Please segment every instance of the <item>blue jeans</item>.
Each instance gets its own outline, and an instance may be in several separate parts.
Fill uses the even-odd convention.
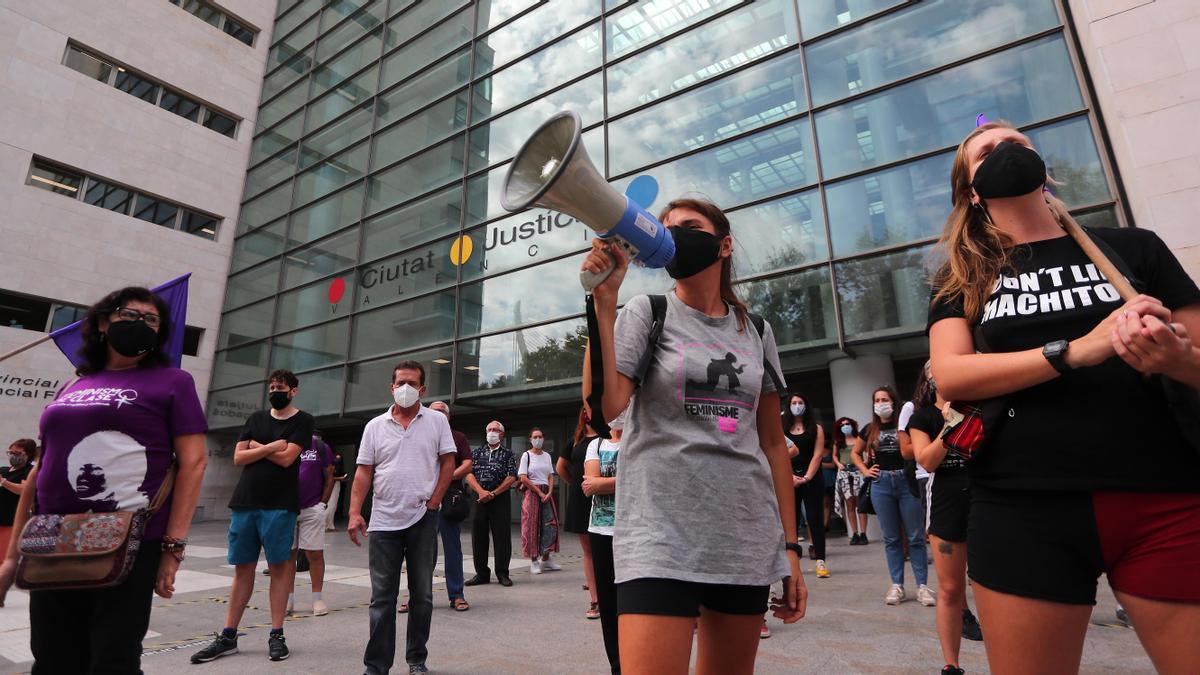
[[[927,553],[925,537],[925,519],[921,501],[910,492],[903,470],[881,471],[879,478],[872,482],[871,497],[884,538],[886,559],[892,583],[904,585],[904,553],[901,539],[903,530],[908,538],[911,565],[918,584],[923,585],[927,583]]]
[[[438,531],[441,538],[444,554],[444,563],[446,586],[450,601],[464,598],[464,582],[463,557],[461,543],[461,523],[447,520],[439,512],[438,519]]]
[[[432,581],[437,555],[437,513],[428,511],[418,522],[403,530],[370,532],[368,536],[371,597],[369,612],[369,635],[363,661],[369,675],[386,675],[393,664],[395,655],[397,603],[402,565],[408,564],[409,612],[407,616],[406,662],[411,665],[425,664],[432,616]]]

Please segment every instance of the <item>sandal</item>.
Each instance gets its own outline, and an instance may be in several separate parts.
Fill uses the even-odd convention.
[[[451,602],[451,608],[457,611],[462,612],[470,610],[470,606],[464,598],[458,598]]]
[[[402,603],[398,609],[398,614],[407,614],[409,611],[409,603]]]
[[[599,619],[600,617],[600,613],[598,607],[598,603],[595,602],[591,603],[589,608],[585,614],[586,618],[590,620]]]

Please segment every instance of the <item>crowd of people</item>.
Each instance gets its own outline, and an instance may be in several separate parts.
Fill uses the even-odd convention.
[[[1027,136],[1001,121],[981,125],[958,146],[951,175],[953,208],[944,232],[927,326],[931,357],[909,402],[885,385],[870,394],[870,420],[839,416],[825,429],[806,394],[785,387],[772,326],[741,302],[732,283],[734,244],[729,220],[717,206],[699,199],[672,200],[658,216],[675,242],[671,293],[617,301],[629,262],[621,248],[597,239],[582,270],[607,276],[591,293],[580,413],[571,448],[553,461],[541,428],[528,430],[530,449],[516,457],[500,421],[488,422],[479,448],[451,427],[447,403],[428,403],[423,364],[402,360],[389,373],[390,406],[365,424],[352,478],[296,403],[301,381],[286,369],[269,374],[268,407],[247,418],[232,455],[242,472],[229,503],[228,562],[235,568],[223,627],[191,660],[198,664],[237,652],[241,619],[263,556],[270,579],[269,659],[289,658],[283,623],[294,608],[297,562],[309,566],[314,616],[329,611],[322,598],[325,538],[342,481],[350,481],[347,536],[368,549],[371,595],[363,663],[367,673],[388,673],[395,660],[397,615],[407,615],[404,660],[410,673],[426,673],[439,534],[451,609],[470,611],[464,588],[495,582],[511,587],[512,489],[520,493],[520,554],[535,575],[562,569],[556,559],[563,530],[580,536],[589,619],[598,619],[612,673],[686,673],[695,647],[697,673],[751,673],[768,611],[787,624],[803,619],[810,591],[800,568],[806,539],[817,579],[832,577],[826,526],[835,513],[846,523],[849,545],[868,545],[868,515],[877,515],[888,576],[884,604],[904,603],[906,566],[911,569],[917,603],[933,607],[946,675],[958,675],[961,638],[983,639],[991,669],[997,673],[1077,672],[1099,577],[1104,573],[1155,667],[1163,673],[1193,673],[1200,651],[1200,452],[1171,386],[1200,389],[1200,290],[1155,234],[1135,229],[1090,232],[1143,294],[1123,299],[1065,231],[1075,222],[1050,190],[1046,166]],[[166,364],[164,346],[174,329],[167,304],[142,287],[113,291],[86,311],[81,367],[44,410],[38,439],[12,442],[0,477],[0,603],[13,582],[31,584],[22,556],[65,517],[133,512],[127,521],[96,520],[94,536],[123,546],[105,583],[82,583],[69,565],[39,579],[29,607],[34,673],[138,672],[153,593],[171,598],[207,461],[205,418],[190,375]],[[474,576],[464,580],[461,526],[470,514]],[[1130,461],[1145,451],[1169,471],[1131,472]],[[103,543],[76,537],[78,550],[58,551],[65,561]],[[555,487],[567,484],[567,511],[560,514]],[[407,575],[407,602],[399,603],[402,567]],[[931,556],[941,596],[928,583]],[[966,604],[971,584],[980,620]]]

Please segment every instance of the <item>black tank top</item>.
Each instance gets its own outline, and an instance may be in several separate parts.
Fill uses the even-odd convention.
[[[808,426],[802,434],[784,433],[798,449],[798,454],[791,459],[793,474],[799,476],[805,475],[814,453],[815,449],[816,435],[815,424]]]
[[[875,445],[875,461],[881,470],[903,470],[905,465],[901,453],[896,423],[894,420],[880,425]],[[870,425],[864,436],[870,439]]]

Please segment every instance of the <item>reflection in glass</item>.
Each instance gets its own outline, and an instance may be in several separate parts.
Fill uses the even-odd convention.
[[[456,367],[459,377],[458,392],[464,393],[520,387],[578,382],[587,336],[586,324],[583,319],[570,319],[565,321],[459,343]]]
[[[462,206],[462,185],[456,185],[417,201],[405,207],[376,216],[365,221],[363,225],[363,249],[366,260],[414,246],[423,242],[457,232]]]
[[[303,0],[299,5],[289,12],[283,15],[276,21],[273,40],[277,40],[289,33],[307,19],[314,16],[319,10],[323,0]],[[318,27],[314,18],[312,27],[315,32]]]
[[[108,63],[72,45],[68,45],[64,65],[99,81],[107,83],[111,75],[113,67]]]
[[[232,253],[230,274],[249,267],[281,253],[284,246],[285,220],[280,220],[275,223],[260,229],[235,240]]]
[[[309,96],[313,98],[334,88],[346,81],[349,77],[367,65],[379,59],[381,51],[381,29],[373,32],[350,48],[342,52],[332,60],[314,69],[312,79],[312,90]]]
[[[271,187],[292,176],[296,170],[297,150],[294,146],[283,153],[274,156],[247,172],[245,183],[245,189],[244,198],[249,198]]]
[[[372,162],[373,169],[386,166],[447,137],[465,128],[467,122],[468,94],[465,89],[456,94],[442,100],[384,131],[377,131],[373,137],[374,151]]]
[[[224,307],[228,308],[237,307],[269,296],[275,293],[279,278],[280,260],[276,259],[261,266],[230,276],[227,281]]]
[[[356,13],[373,1],[371,0],[332,0],[322,13],[320,21],[321,25],[320,31],[323,33],[342,20],[346,17]],[[383,0],[380,5],[386,4],[386,0]],[[357,19],[361,14],[356,14]]]
[[[1052,35],[817,114],[816,121],[824,175],[827,179],[937,149],[956,146],[974,126],[976,115],[982,111],[992,119],[1006,119],[1019,126],[1079,110],[1084,106],[1062,35]]]
[[[728,213],[734,242],[733,266],[735,279],[798,267],[828,259],[829,255],[819,194],[815,189]]]
[[[33,165],[30,176],[30,185],[42,189],[76,198],[83,180],[81,175],[60,168],[35,159]]]
[[[219,388],[251,382],[261,381],[266,375],[268,344],[264,341],[219,352],[214,355],[214,361],[211,388]]]
[[[301,136],[303,121],[303,111],[298,111],[285,121],[256,137],[252,143],[250,157],[250,164],[254,165],[267,157],[276,153],[285,147],[295,142]]]
[[[929,158],[827,186],[826,193],[835,256],[841,257],[856,253],[940,235],[950,210],[951,199],[949,178],[954,152],[948,152]]]
[[[888,8],[903,4],[912,0],[841,0],[835,1],[798,2],[801,30],[805,38],[809,39]]]
[[[299,168],[303,169],[324,158],[333,155],[369,134],[371,130],[374,116],[373,101],[369,100],[356,110],[345,116],[338,121],[306,139],[301,147]]]
[[[385,30],[385,51],[398,47],[453,13],[463,5],[463,0],[441,0],[437,2],[417,2],[414,6],[389,21]],[[460,26],[467,20],[465,36],[470,37],[469,22],[471,11],[465,10],[448,22]],[[435,52],[434,57],[441,55]]]
[[[473,253],[462,265],[462,280],[467,281],[544,261],[549,258],[586,249],[595,235],[592,230],[568,215],[546,209],[537,208],[509,216],[467,232],[466,236],[471,242],[470,247]],[[554,263],[561,266],[567,263]]]
[[[500,203],[500,195],[503,182],[508,166],[502,165],[467,180],[467,198],[465,227],[468,228],[506,213]]]
[[[1048,173],[1059,184],[1050,186],[1051,191],[1071,207],[1090,205],[1110,200],[1111,196],[1087,116],[1080,117],[1031,130],[1026,133],[1047,164]]]
[[[601,8],[595,0],[557,0],[542,5],[476,42],[477,55],[473,76],[480,77],[539,47],[545,45],[596,16]]]
[[[383,74],[380,88],[383,89],[408,77],[430,63],[448,54],[456,48],[470,40],[474,8],[469,5],[452,17],[383,59]],[[389,35],[395,25],[409,25],[410,29],[422,29],[429,24],[407,24],[403,13],[388,26]],[[443,1],[438,3],[423,3],[419,5],[435,8],[444,8],[451,3]],[[388,49],[393,45],[389,43],[384,50]]]
[[[202,124],[206,127],[231,138],[235,137],[237,126],[237,120],[217,112],[210,108],[205,110],[204,120]]]
[[[930,292],[926,262],[930,247],[926,246],[886,255],[838,263],[835,270],[845,332],[848,340],[859,340],[912,333],[919,333],[925,328]]]
[[[299,174],[295,180],[297,201],[308,201],[325,195],[363,177],[367,170],[367,162],[369,151],[369,144],[364,142],[329,159],[324,160]]]
[[[464,136],[460,135],[410,158],[401,164],[371,177],[368,181],[368,194],[367,213],[374,213],[417,196],[462,176],[464,171]]]
[[[240,429],[252,412],[262,408],[266,389],[260,382],[233,389],[215,391],[209,394],[206,409],[207,418],[210,429],[229,428]]]
[[[539,98],[482,126],[474,127],[470,133],[470,171],[474,171],[511,158],[535,129],[553,114],[563,110],[571,110],[580,114],[585,128],[603,119],[602,100],[596,93],[602,89],[601,75],[597,74],[558,91]],[[594,162],[603,162],[603,156],[593,157]]]
[[[782,50],[796,42],[795,13],[789,0],[765,0],[757,2],[612,66],[608,69],[608,113],[612,115],[668,95],[673,92],[705,80],[714,78],[733,68]]]
[[[307,49],[296,53],[288,59],[276,70],[264,78],[262,88],[260,100],[265,101],[271,98],[307,72],[312,65],[311,50]]]
[[[378,0],[353,14],[351,19],[342,23],[321,37],[317,44],[316,53],[317,62],[323,62],[343,48],[367,32],[376,28],[381,25],[386,5],[386,0]]]
[[[256,131],[264,129],[273,125],[292,113],[306,102],[308,90],[308,79],[302,79],[277,97],[264,105],[260,108],[255,126]]]
[[[160,107],[193,122],[198,121],[200,107],[199,103],[180,94],[165,89],[159,103]]]
[[[1090,228],[1115,228],[1120,226],[1114,207],[1109,207],[1104,209],[1087,213],[1079,214],[1073,214],[1074,218],[1079,225]]]
[[[608,58],[612,60],[647,44],[683,29],[707,17],[746,1],[742,0],[709,0],[702,2],[680,2],[676,0],[642,0],[607,18],[606,33]]]
[[[237,232],[239,234],[272,221],[287,212],[291,201],[292,189],[292,183],[289,181],[265,193],[242,205],[239,214],[239,220]]]
[[[345,360],[349,333],[349,319],[321,325],[310,329],[274,337],[269,367],[273,370],[281,368],[296,371],[320,367]]]
[[[125,214],[128,213],[132,201],[133,193],[125,188],[90,177],[87,182],[87,188],[84,195],[84,201],[88,204]]]
[[[455,266],[451,259],[451,249],[454,239],[449,237],[393,256],[364,265],[356,269],[354,282],[359,288],[357,309],[361,311],[400,300],[440,288],[444,288],[454,284],[457,276]]]
[[[351,353],[352,358],[368,357],[450,340],[454,338],[455,304],[455,291],[451,289],[444,292],[427,295],[411,300],[390,305],[356,315]]]
[[[608,132],[611,146],[616,150],[609,158],[609,174],[617,175],[793,116],[806,108],[803,81],[798,58],[791,54],[754,66],[699,89],[691,91],[610,123]]]
[[[460,336],[493,331],[580,313],[584,307],[580,300],[579,281],[579,270],[584,258],[584,253],[548,264],[540,265],[489,279],[479,283],[462,287],[463,323],[460,329]]]
[[[284,332],[330,319],[348,315],[353,305],[354,276],[351,272],[306,287],[279,295],[276,301],[277,324],[275,328],[276,332]]]
[[[491,2],[481,3],[477,27],[477,34],[482,34],[501,23],[510,19],[523,10],[539,3],[542,0],[492,0]]]
[[[447,399],[451,393],[453,348],[452,344],[416,352],[403,353],[349,366],[347,375],[348,389],[347,410],[384,412],[393,402],[390,386],[395,365],[406,360],[413,360],[422,364],[425,370],[426,401],[431,402],[437,399]]]
[[[150,103],[156,103],[160,88],[157,84],[118,66],[114,86],[118,89]]]
[[[173,204],[144,195],[138,193],[132,215],[137,218],[167,227],[174,228],[179,207]]]
[[[544,92],[600,66],[601,60],[600,27],[597,23],[503,69],[476,85],[476,95],[481,95],[490,102],[490,108],[484,114],[497,114],[527,101]],[[486,57],[477,50],[476,61]]]
[[[306,134],[321,126],[370,99],[375,94],[379,68],[373,67],[350,80],[342,83],[328,93],[308,105],[304,128]]]
[[[326,370],[296,374],[302,384],[293,402],[296,406],[313,415],[335,415],[341,413],[345,378],[345,370],[342,365]]]
[[[352,228],[306,247],[289,252],[284,258],[283,278],[281,288],[291,288],[317,279],[350,267],[355,264],[358,251],[358,228]]]
[[[330,196],[295,212],[291,217],[291,225],[288,240],[288,247],[303,244],[340,229],[359,219],[363,203],[363,188],[360,184]]]
[[[216,234],[219,221],[217,218],[193,211],[184,209],[180,218],[179,230],[193,235],[212,240],[216,240]]]
[[[233,347],[267,337],[271,334],[274,305],[272,301],[268,300],[227,313],[222,316],[218,333],[218,349]]]
[[[814,106],[818,106],[929,70],[1060,25],[1054,3],[1043,0],[934,0],[923,2],[807,47],[805,51]]]
[[[466,83],[469,79],[470,48],[465,48],[418,75],[404,84],[380,96],[378,100],[378,128],[384,128],[389,124],[404,117],[441,96]]]
[[[773,329],[777,346],[780,351],[810,348],[820,344],[836,342],[837,330],[828,267],[822,266],[782,277],[738,285],[734,290],[751,311],[764,317]]]

